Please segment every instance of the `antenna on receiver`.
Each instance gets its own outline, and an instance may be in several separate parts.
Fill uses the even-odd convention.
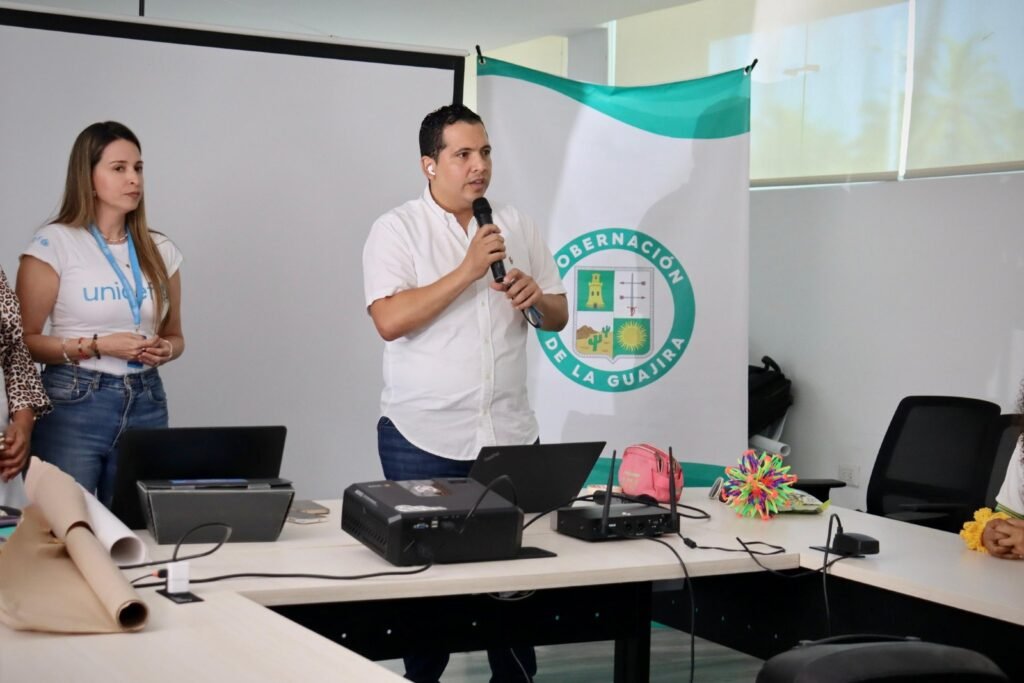
[[[673,455],[673,451],[671,446],[669,446],[669,492],[670,514],[670,533],[677,533],[679,530],[679,522],[677,506],[677,495],[675,481],[676,466],[681,469],[681,465],[677,465]]]
[[[608,534],[608,526],[610,511],[610,504],[614,479],[615,464],[617,451],[613,449],[607,486],[603,506],[601,521],[601,529],[600,538],[607,538]]]

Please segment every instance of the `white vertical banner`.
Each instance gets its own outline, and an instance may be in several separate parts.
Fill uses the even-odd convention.
[[[720,464],[733,463],[747,446],[748,230],[750,77],[743,69],[696,80],[644,87],[613,87],[576,82],[492,59],[478,65],[478,102],[493,148],[494,169],[490,197],[518,206],[541,226],[568,293],[569,323],[561,333],[540,332],[530,351],[530,400],[538,416],[542,441],[607,440],[611,449],[645,441],[673,451],[680,460]]]

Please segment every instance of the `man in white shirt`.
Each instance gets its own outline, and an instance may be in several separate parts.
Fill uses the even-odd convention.
[[[427,115],[420,129],[421,169],[428,183],[423,195],[385,214],[374,223],[363,251],[364,286],[367,308],[379,333],[385,340],[382,416],[378,424],[378,446],[385,477],[395,480],[465,477],[482,445],[531,443],[539,440],[537,421],[529,405],[526,388],[526,344],[530,328],[523,313],[532,307],[541,313],[541,329],[560,331],[569,319],[565,290],[550,252],[533,222],[510,206],[494,205],[494,224],[478,225],[473,213],[473,201],[484,196],[491,178],[491,147],[482,119],[463,105],[449,105]],[[532,647],[489,652],[494,682],[531,680],[536,668]],[[436,682],[449,660],[446,652],[406,658],[406,677],[413,681]],[[492,280],[491,263],[505,262],[507,274],[501,284]]]

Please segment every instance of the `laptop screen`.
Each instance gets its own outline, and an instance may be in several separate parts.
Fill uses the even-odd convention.
[[[526,513],[545,512],[567,504],[577,496],[604,447],[606,442],[591,442],[538,444],[513,446],[491,446],[482,448],[468,476],[486,486],[503,474],[511,478],[512,486],[503,481],[496,483],[492,490],[518,505]]]
[[[118,460],[111,511],[131,529],[141,529],[146,527],[136,482],[140,480],[204,479],[224,478],[271,479],[279,476],[286,434],[285,426],[234,426],[230,427],[202,427],[128,430],[119,439]]]

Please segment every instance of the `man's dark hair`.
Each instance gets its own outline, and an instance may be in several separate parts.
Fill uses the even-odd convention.
[[[443,132],[445,128],[458,122],[465,122],[473,124],[483,124],[481,117],[467,107],[461,104],[451,104],[440,108],[430,113],[423,119],[419,134],[419,140],[421,156],[427,156],[436,160],[440,152],[444,147]]]

